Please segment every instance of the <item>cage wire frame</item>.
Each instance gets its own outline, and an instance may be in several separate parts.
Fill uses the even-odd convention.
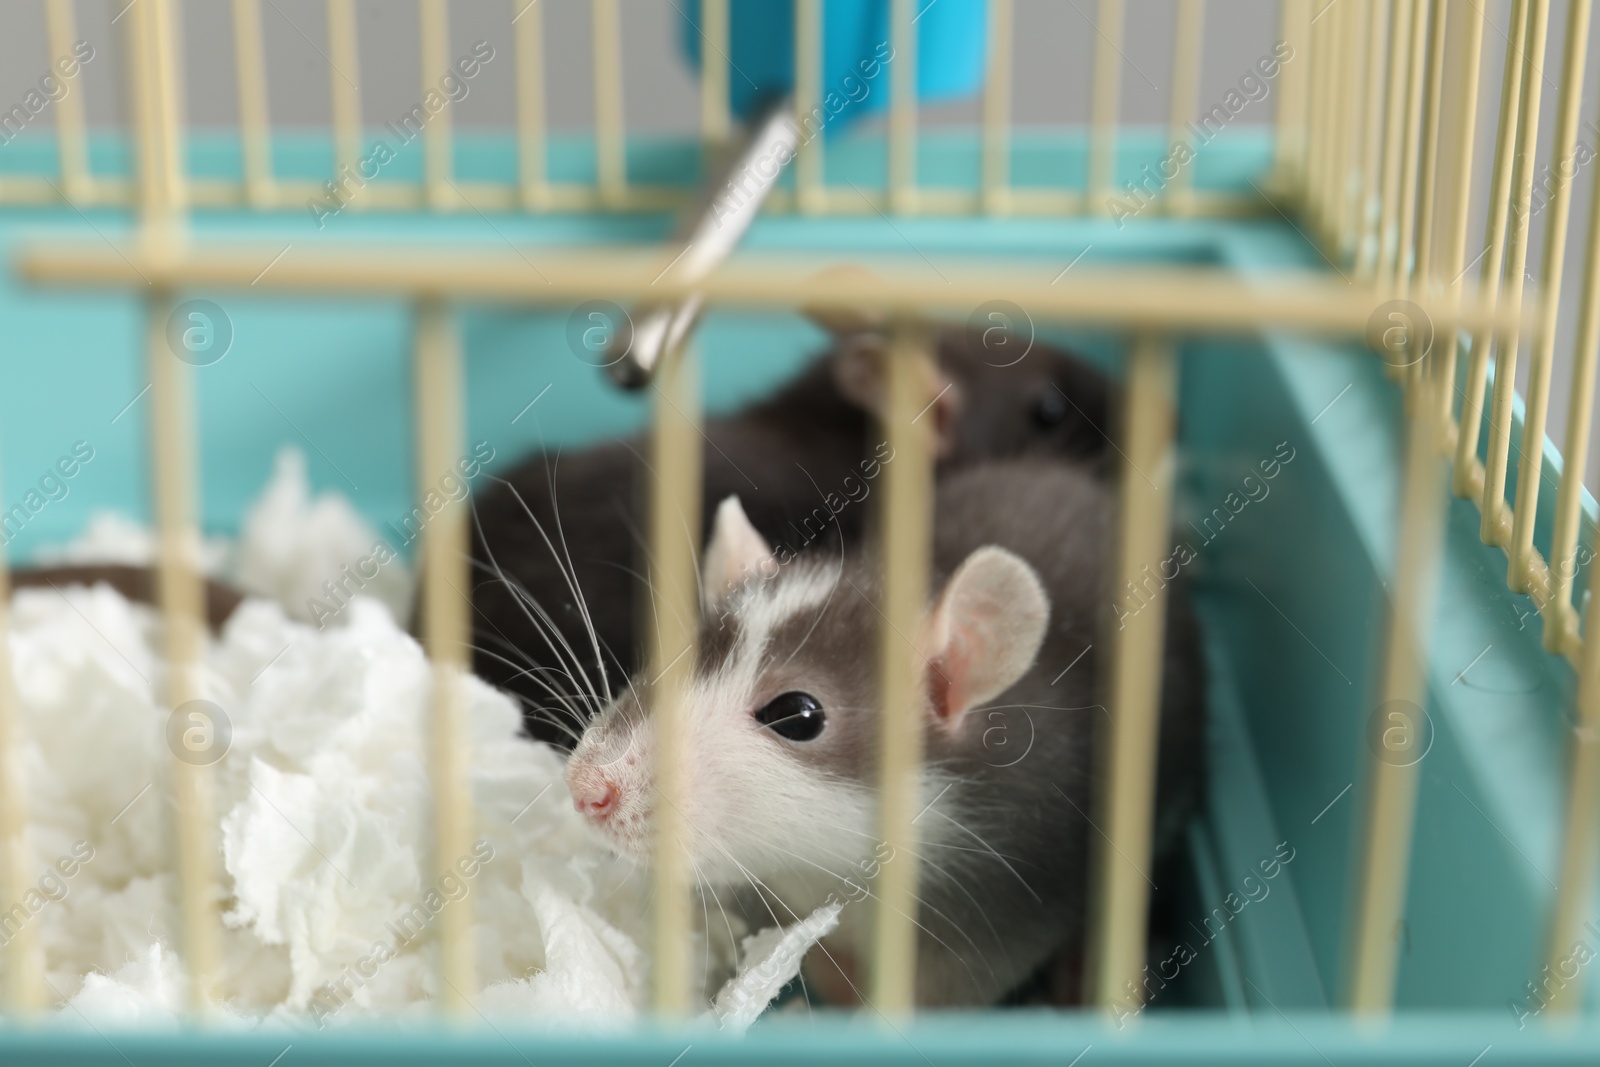
[[[1435,344],[1419,343],[1415,321],[1381,342],[1404,392],[1406,424],[1397,562],[1376,700],[1426,701],[1425,666],[1447,488],[1478,503],[1484,541],[1508,550],[1508,586],[1539,606],[1545,646],[1578,669],[1563,845],[1547,958],[1558,961],[1585,915],[1593,886],[1600,782],[1600,640],[1586,640],[1572,599],[1600,325],[1600,182],[1590,216],[1574,371],[1550,560],[1532,546],[1571,180],[1554,190],[1540,291],[1523,288],[1549,0],[1513,0],[1480,280],[1463,281],[1484,17],[1477,9],[1450,35],[1447,0],[1282,0],[1282,36],[1307,62],[1283,68],[1272,172],[1259,199],[1202,192],[1179,180],[1161,192],[1162,209],[1179,217],[1296,211],[1339,280],[1322,274],[1268,283],[1210,270],[1083,271],[1048,285],[1008,266],[961,266],[935,287],[910,264],[884,258],[869,277],[832,278],[803,257],[746,260],[698,280],[675,275],[657,248],[561,252],[560,269],[535,282],[516,249],[319,247],[258,272],[273,248],[191,241],[184,224],[195,206],[282,207],[323,189],[274,177],[258,0],[233,0],[243,181],[191,180],[183,168],[174,0],[141,0],[126,12],[138,168],[131,181],[90,174],[82,99],[72,93],[57,104],[59,178],[0,180],[0,203],[132,204],[139,226],[123,245],[55,243],[23,250],[19,272],[32,283],[122,288],[143,295],[152,390],[151,451],[169,704],[197,695],[201,632],[194,404],[188,366],[170,357],[159,327],[179,290],[403,297],[413,306],[418,478],[449,465],[463,434],[462,361],[453,308],[463,302],[543,307],[598,297],[679,299],[693,292],[720,306],[891,311],[887,434],[902,460],[885,473],[885,621],[881,637],[880,839],[913,855],[921,734],[915,711],[915,633],[927,597],[933,455],[915,416],[928,401],[929,340],[919,315],[957,312],[1001,294],[1045,321],[1107,327],[1129,336],[1116,583],[1137,579],[1141,561],[1166,554],[1173,486],[1175,350],[1181,337],[1278,329],[1362,338],[1376,308],[1400,299],[1434,329]],[[1012,0],[989,0],[990,60],[983,91],[978,191],[921,187],[916,170],[915,23],[912,0],[891,0],[892,74],[886,191],[845,197],[824,182],[821,138],[801,140],[793,190],[774,193],[773,210],[809,213],[1090,214],[1115,178],[1122,0],[1099,0],[1093,80],[1087,189],[1019,188],[1009,184]],[[682,204],[684,191],[630,183],[625,166],[618,0],[593,0],[597,175],[593,187],[551,183],[543,102],[543,30],[538,3],[514,0],[519,180],[511,186],[453,180],[449,122],[427,125],[423,182],[369,184],[362,206],[398,210],[658,211]],[[1156,733],[1164,593],[1111,640],[1104,788],[1089,990],[1104,1008],[1139,983],[1143,961]],[[680,716],[699,612],[691,515],[699,515],[699,380],[692,344],[670,353],[654,383],[649,537],[657,624],[648,644],[662,723]],[[458,690],[468,632],[465,508],[451,504],[424,530],[424,644],[437,672],[431,710],[436,864],[463,850],[472,833]],[[1399,949],[1389,933],[1403,912],[1418,770],[1368,759],[1344,1003],[1368,1015],[1392,1010]],[[652,998],[664,1018],[688,1011],[690,920],[679,733],[667,728],[659,754]],[[197,1018],[213,1006],[218,925],[209,769],[174,761],[182,950]],[[887,865],[875,883],[875,937],[867,1003],[890,1019],[914,1008],[916,865]],[[17,894],[31,863],[8,646],[0,641],[0,881]],[[704,0],[700,124],[710,149],[729,138],[728,0]],[[470,902],[451,910],[439,929],[443,1011],[465,1016],[476,988]],[[1179,0],[1170,124],[1174,141],[1197,110],[1204,0]],[[1570,0],[1554,158],[1573,158],[1591,0]],[[795,0],[796,122],[821,104],[822,0]],[[26,932],[7,948],[7,1007],[25,1015],[43,1004],[40,947]],[[361,152],[359,90],[335,70],[332,95],[336,182]],[[1531,373],[1515,501],[1505,500],[1517,344],[1529,332]],[[358,69],[354,0],[327,0],[328,39],[335,68]],[[447,0],[420,0],[423,84],[447,55]],[[74,37],[72,0],[44,0],[52,53],[64,53]],[[1578,980],[1554,994],[1552,1013],[1576,1010]],[[1476,457],[1481,423],[1487,413],[1486,461]],[[1465,340],[1465,387],[1455,385]]]

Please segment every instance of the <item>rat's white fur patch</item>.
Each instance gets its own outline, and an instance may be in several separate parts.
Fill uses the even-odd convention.
[[[823,885],[849,879],[865,882],[863,872],[877,852],[877,801],[872,787],[820,771],[785,752],[785,743],[760,726],[751,712],[778,693],[766,691],[772,635],[795,618],[822,608],[839,587],[841,572],[836,566],[795,567],[772,579],[749,581],[731,599],[728,609],[738,623],[735,645],[715,671],[695,679],[688,694],[686,813],[696,874],[713,885],[752,885],[774,879]],[[586,734],[573,755],[573,766],[603,767],[622,797],[606,829],[621,848],[639,862],[648,862],[653,801],[654,720],[639,714],[631,694],[614,704]],[[923,773],[923,803],[931,802],[950,782],[928,768]],[[938,826],[919,826],[928,838],[937,835]]]
[[[734,604],[739,625],[735,647],[718,671],[697,681],[694,693],[696,752],[704,756],[693,772],[694,802],[710,844],[725,855],[706,857],[721,880],[743,884],[748,873],[764,878],[780,871],[813,869],[848,876],[851,867],[872,853],[875,803],[871,791],[856,783],[824,776],[783,752],[783,743],[757,724],[749,712],[777,693],[764,693],[761,685],[773,634],[796,616],[820,609],[835,592],[840,572],[835,568],[797,568],[774,579],[749,583]]]

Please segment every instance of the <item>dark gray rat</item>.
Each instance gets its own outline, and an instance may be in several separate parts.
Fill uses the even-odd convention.
[[[921,864],[917,996],[920,1006],[989,1006],[1052,964],[1069,972],[1058,1000],[1079,999],[1101,737],[1108,713],[1102,704],[1105,626],[1113,625],[1107,579],[1115,508],[1107,485],[1079,466],[1028,460],[972,466],[939,482],[935,507],[932,598],[919,635],[926,753],[919,827]],[[846,901],[838,930],[807,958],[806,977],[831,1003],[853,1002],[867,956],[872,909],[862,900],[878,865],[902,861],[877,841],[875,782],[880,582],[871,553],[807,554],[781,565],[732,499],[720,505],[703,572],[704,619],[685,727],[687,833],[695,871],[723,905],[738,899],[756,924],[789,923],[830,901]],[[566,778],[576,806],[625,854],[647,864],[654,804],[651,688],[641,677],[590,726],[569,760]],[[1147,879],[1164,884],[1204,784],[1204,675],[1197,629],[1181,580],[1168,588],[1155,833]]]

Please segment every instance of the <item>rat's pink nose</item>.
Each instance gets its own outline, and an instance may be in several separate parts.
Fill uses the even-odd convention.
[[[613,784],[601,776],[586,776],[584,781],[572,790],[575,809],[581,814],[591,819],[604,820],[615,810],[618,798],[617,790]]]

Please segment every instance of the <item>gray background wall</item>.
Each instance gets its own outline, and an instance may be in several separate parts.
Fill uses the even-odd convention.
[[[1013,121],[1021,126],[1087,120],[1095,0],[1016,0]],[[657,133],[692,133],[699,123],[696,85],[679,55],[679,0],[623,0],[625,113],[630,130]],[[330,112],[324,0],[262,0],[272,122],[287,127],[326,127]],[[403,113],[419,98],[418,17],[415,0],[358,0],[361,105],[367,118]],[[229,126],[236,121],[231,5],[224,0],[189,0],[181,5],[186,119],[194,126]],[[1122,69],[1123,117],[1129,123],[1162,123],[1167,114],[1175,0],[1128,0]],[[539,0],[546,24],[549,117],[553,128],[579,130],[593,121],[588,4],[583,0]],[[1213,0],[1207,5],[1201,104],[1214,103],[1279,36],[1277,0]],[[76,0],[77,32],[98,50],[78,85],[94,126],[117,126],[127,121],[119,39],[127,24],[112,25],[129,0]],[[1469,256],[1481,248],[1510,0],[1451,3],[1453,28],[1482,10],[1487,17]],[[0,107],[8,108],[34,85],[47,64],[42,0],[0,0]],[[1576,178],[1551,414],[1551,433],[1558,438],[1565,424],[1567,385],[1579,302],[1582,248],[1595,164]],[[452,56],[481,39],[510,55],[513,17],[529,0],[452,0],[451,9]],[[451,111],[461,126],[504,127],[513,122],[513,64],[492,62],[472,84],[470,95]],[[1546,55],[1539,169],[1548,164],[1568,5],[1555,3]],[[978,116],[975,102],[927,109],[922,119],[929,124],[968,124]],[[1274,94],[1240,114],[1239,123],[1270,122],[1278,97]],[[1529,251],[1530,273],[1537,279],[1545,235],[1542,215],[1536,220]],[[1600,79],[1600,55],[1588,70],[1584,100],[1594,100]],[[1600,151],[1600,126],[1584,126],[1579,140]],[[1599,448],[1590,463],[1590,483],[1600,484]],[[36,123],[47,130],[53,118],[48,109]],[[1592,104],[1584,113],[1586,123],[1599,119]],[[1527,380],[1525,357],[1518,377]]]
[[[1015,122],[1081,121],[1087,118],[1095,0],[1016,0]],[[697,90],[679,54],[679,0],[622,0],[626,116],[631,129],[655,132],[691,132],[698,126]],[[330,113],[324,0],[262,0],[262,15],[268,59],[272,121],[293,126],[327,125]],[[366,115],[401,113],[415,103],[418,94],[418,15],[414,0],[356,0],[362,65],[358,77]],[[224,0],[189,0],[181,5],[188,121],[198,125],[232,125],[236,120],[231,5]],[[580,128],[593,121],[589,18],[587,0],[538,0],[546,23],[550,121],[557,127]],[[1175,0],[1133,0],[1128,10],[1123,85],[1125,112],[1131,122],[1156,122],[1165,120]],[[1202,99],[1218,98],[1276,38],[1276,0],[1213,0],[1209,14]],[[46,57],[42,0],[0,0],[0,101],[18,99],[45,69]],[[510,55],[513,17],[529,0],[453,0],[451,7],[452,54],[480,38]],[[465,125],[506,125],[512,121],[512,66],[491,63],[453,116]],[[122,74],[115,47],[104,49],[84,75],[90,119],[103,125],[124,122]],[[97,46],[117,41],[121,27],[111,23],[129,0],[76,0],[79,34]],[[977,117],[975,104],[929,110],[929,122],[964,122]]]

